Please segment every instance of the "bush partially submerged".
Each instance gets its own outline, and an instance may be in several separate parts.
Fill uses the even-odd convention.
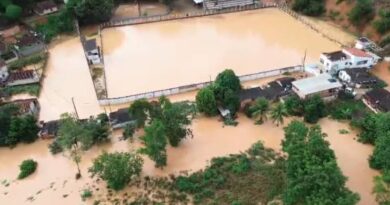
[[[31,159],[28,159],[23,161],[20,166],[20,172],[18,176],[18,179],[22,179],[25,178],[35,172],[37,166],[37,162]]]

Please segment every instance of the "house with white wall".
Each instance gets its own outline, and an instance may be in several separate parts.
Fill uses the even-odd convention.
[[[380,59],[378,56],[370,52],[363,51],[356,48],[345,48],[344,50],[327,53],[322,53],[320,56],[320,62],[324,67],[326,72],[332,73],[332,74],[336,73],[341,70],[345,69],[354,68],[370,68],[377,64]]]
[[[342,82],[344,84],[350,87],[355,88],[371,87],[378,83],[379,79],[371,74],[372,73],[369,73],[367,68],[355,68],[351,69],[348,69],[342,70],[338,73],[338,77]]]
[[[302,99],[306,99],[315,95],[319,95],[320,96],[325,100],[331,100],[336,98],[339,90],[342,88],[342,84],[336,79],[334,79],[331,75],[327,73],[324,73],[317,76],[302,79],[298,80],[292,82],[292,90]]]
[[[101,63],[101,59],[99,47],[97,46],[96,39],[89,39],[91,40],[87,40],[84,44],[85,55],[87,56],[88,62],[90,64],[99,64]]]
[[[9,75],[8,70],[8,68],[5,62],[5,60],[4,62],[1,58],[0,61],[0,84],[1,84],[6,81]]]

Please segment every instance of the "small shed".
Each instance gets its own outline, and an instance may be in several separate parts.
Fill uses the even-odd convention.
[[[136,121],[129,113],[127,108],[122,108],[124,109],[120,109],[115,112],[111,112],[109,115],[109,119],[111,124],[111,127],[114,129],[123,128],[127,125],[133,123],[137,122]]]
[[[40,125],[42,125],[41,129],[38,134],[40,138],[45,139],[52,139],[56,137],[57,135],[58,130],[59,126],[59,121],[55,120],[53,121],[44,122]]]

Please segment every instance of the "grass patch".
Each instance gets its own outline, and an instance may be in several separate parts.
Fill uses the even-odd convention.
[[[103,68],[99,67],[96,67],[92,69],[92,78],[94,81],[102,76],[103,76]]]
[[[40,84],[38,83],[35,84],[23,85],[6,87],[1,89],[1,91],[10,96],[14,95],[19,94],[27,93],[33,96],[37,96],[38,98],[40,91]]]

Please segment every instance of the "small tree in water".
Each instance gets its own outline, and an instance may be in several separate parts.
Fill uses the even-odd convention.
[[[274,123],[276,123],[277,126],[284,123],[284,117],[288,116],[287,115],[287,111],[284,104],[283,103],[279,103],[278,105],[271,110],[271,117]]]
[[[166,149],[167,141],[165,135],[165,130],[164,126],[162,122],[158,120],[154,120],[151,125],[147,127],[145,127],[145,134],[141,139],[145,145],[145,147],[140,149],[140,152],[149,156],[149,158],[155,162],[155,167],[160,168],[166,166],[167,162],[167,158]]]
[[[256,123],[261,124],[262,124],[267,117],[267,113],[269,109],[269,103],[264,97],[256,99],[255,104],[251,106],[252,113],[250,114],[256,119],[257,119]]]

